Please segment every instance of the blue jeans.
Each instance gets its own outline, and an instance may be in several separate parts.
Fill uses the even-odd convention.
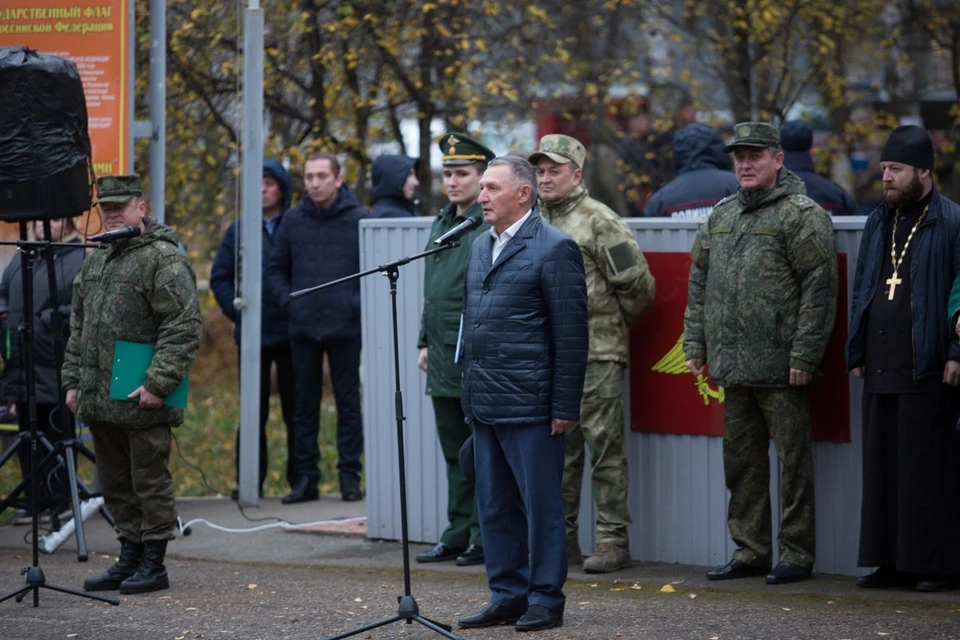
[[[292,458],[294,478],[306,477],[318,482],[320,478],[319,464],[320,456],[318,441],[323,380],[323,355],[327,354],[337,413],[337,427],[338,469],[340,477],[349,476],[358,479],[362,468],[360,460],[363,450],[363,428],[360,403],[359,372],[361,341],[359,337],[348,341],[323,341],[319,342],[296,340],[292,343],[293,365],[296,378],[296,404],[294,420],[294,449]]]

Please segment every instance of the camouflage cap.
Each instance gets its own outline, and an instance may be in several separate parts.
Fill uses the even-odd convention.
[[[441,161],[444,166],[456,166],[467,165],[479,162],[490,162],[496,157],[495,153],[488,148],[472,138],[464,134],[456,132],[447,132],[441,136],[438,145],[443,155]]]
[[[97,203],[112,203],[125,204],[135,197],[142,196],[143,188],[140,176],[136,174],[128,175],[108,175],[97,178]]]
[[[531,164],[536,165],[542,157],[546,157],[560,164],[566,164],[572,162],[580,169],[584,166],[586,151],[583,145],[573,137],[559,134],[551,134],[541,138],[538,151],[530,155],[528,159]]]
[[[734,125],[734,140],[725,146],[725,152],[730,153],[735,147],[759,147],[764,148],[780,146],[780,133],[778,128],[770,123],[754,122],[745,122]]]

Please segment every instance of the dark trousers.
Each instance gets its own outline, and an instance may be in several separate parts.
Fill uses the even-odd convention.
[[[860,540],[858,565],[866,567],[882,566],[917,574],[960,573],[960,564],[957,559],[958,507],[958,449],[954,433],[958,410],[957,391],[950,386],[938,391],[919,393],[889,394],[864,393],[862,401],[863,433],[863,487]]]
[[[134,542],[172,539],[176,530],[177,518],[172,477],[169,468],[172,437],[171,428],[164,426],[139,429],[89,424],[95,448],[96,467],[106,505],[115,520],[115,529],[120,536]]]
[[[268,468],[268,445],[266,427],[268,421],[271,386],[271,366],[276,363],[278,390],[283,420],[285,425],[287,450],[286,475],[287,482],[292,486],[296,478],[293,472],[293,459],[295,424],[295,404],[296,400],[295,379],[290,344],[278,346],[262,346],[260,357],[260,411],[259,434],[259,486],[261,495]],[[238,429],[236,449],[236,465],[239,480],[240,435]]]
[[[551,435],[551,424],[527,425],[487,425],[475,422],[474,443],[477,501],[491,603],[522,611],[533,605],[542,605],[554,611],[564,611],[565,599],[562,589],[567,573],[565,522],[561,489],[564,461],[565,437]]]
[[[472,426],[465,423],[460,398],[433,397],[437,431],[446,466],[448,485],[448,500],[447,511],[449,524],[441,535],[440,541],[453,547],[464,548],[470,544],[481,545],[481,541],[474,482],[466,477],[460,467],[459,458],[460,449],[472,432]]]
[[[54,466],[55,464],[46,466],[39,476],[40,496],[46,498],[54,497],[69,500],[69,480],[66,466]],[[62,417],[56,410],[57,404],[37,404],[37,431],[43,434],[51,444],[71,438],[73,434],[69,430],[64,434],[61,423]],[[29,474],[32,467],[29,441],[25,441],[17,450],[21,470],[24,478]],[[20,432],[29,432],[30,428],[27,403],[16,403],[16,409]],[[40,462],[48,453],[42,446],[38,446],[37,457]],[[28,483],[22,496],[30,496],[31,484]]]
[[[318,441],[323,380],[323,355],[327,356],[337,412],[337,425],[338,471],[340,476],[349,476],[358,479],[362,468],[360,460],[363,450],[363,428],[360,404],[359,373],[361,342],[359,338],[349,341],[294,341],[292,345],[293,361],[296,379],[296,398],[293,466],[295,478],[306,477],[317,482],[320,478],[319,466],[320,456]]]

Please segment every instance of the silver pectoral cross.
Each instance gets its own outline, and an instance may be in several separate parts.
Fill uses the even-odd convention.
[[[894,299],[896,286],[902,283],[902,279],[900,279],[898,275],[895,271],[892,277],[887,279],[886,283],[889,287],[888,300],[891,301]]]

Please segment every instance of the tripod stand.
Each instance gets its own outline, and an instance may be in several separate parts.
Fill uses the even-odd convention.
[[[32,535],[32,566],[21,568],[21,575],[26,575],[26,586],[0,597],[0,603],[14,596],[19,603],[29,592],[33,591],[33,607],[39,607],[39,592],[42,588],[118,605],[118,599],[89,594],[53,585],[47,583],[39,562],[39,483],[38,446],[40,439],[37,428],[36,383],[34,365],[34,286],[35,261],[37,254],[54,246],[83,247],[75,243],[57,243],[46,241],[27,241],[27,222],[20,221],[20,241],[12,243],[19,248],[22,264],[23,308],[24,362],[30,435]],[[75,516],[80,515],[77,487],[75,481],[71,486],[71,497],[74,502]],[[49,220],[45,220],[43,224],[46,237],[51,237]],[[73,458],[71,453],[66,457],[68,470],[73,467]],[[50,452],[43,460],[48,460],[55,452]],[[61,393],[61,406],[66,406]],[[16,489],[22,489],[25,479]]]
[[[405,462],[403,428],[404,416],[400,372],[397,301],[397,282],[399,278],[399,267],[415,260],[459,246],[460,241],[453,241],[427,251],[321,285],[291,293],[289,298],[294,299],[328,287],[376,273],[382,273],[387,276],[390,282],[390,289],[392,316],[393,348],[395,383],[395,412],[398,443],[399,481],[404,587],[404,594],[398,597],[398,613],[391,617],[327,638],[326,640],[338,640],[363,633],[395,622],[404,621],[408,624],[416,622],[452,640],[462,640],[459,636],[452,633],[450,626],[426,618],[420,615],[418,605],[411,592],[407,511]]]
[[[50,326],[53,343],[53,356],[58,400],[54,414],[60,419],[59,430],[62,435],[70,434],[68,438],[58,438],[56,443],[51,443],[42,432],[38,434],[44,456],[37,465],[30,464],[31,471],[0,504],[0,512],[27,487],[31,474],[40,473],[55,461],[53,468],[65,468],[67,472],[67,483],[62,485],[69,489],[71,505],[73,509],[79,562],[86,561],[88,557],[81,513],[81,498],[88,499],[97,495],[78,479],[76,471],[77,452],[94,463],[94,455],[75,436],[75,422],[65,407],[62,388],[61,371],[63,351],[64,321],[60,309],[55,260],[52,247],[66,247],[72,250],[82,250],[90,246],[74,242],[62,243],[40,243],[37,247],[44,256],[47,270],[48,299],[38,304],[39,309],[50,309]],[[16,442],[0,457],[0,467],[22,447],[29,447],[31,438],[30,431],[21,431]],[[98,510],[111,525],[115,523],[106,508],[102,506]],[[34,342],[25,340],[21,352],[34,347]],[[50,238],[49,221],[44,221],[46,237]],[[21,246],[22,241],[11,243],[0,243]]]

